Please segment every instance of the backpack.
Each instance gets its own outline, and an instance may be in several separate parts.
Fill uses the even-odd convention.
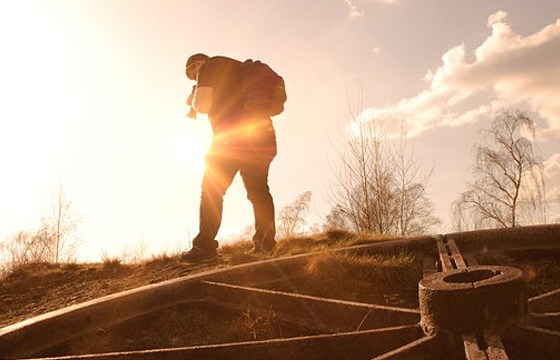
[[[266,64],[259,61],[254,61],[249,59],[242,63],[241,72],[241,84],[244,109],[250,113],[262,115],[270,117],[280,114],[284,109],[284,105],[287,99],[285,87],[285,83],[282,77],[280,76]]]

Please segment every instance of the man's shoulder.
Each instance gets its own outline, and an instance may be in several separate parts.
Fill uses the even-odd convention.
[[[230,86],[229,84],[237,81],[240,75],[241,67],[241,62],[237,60],[223,56],[216,56],[208,59],[201,69],[198,78],[198,86],[205,86],[218,87]]]

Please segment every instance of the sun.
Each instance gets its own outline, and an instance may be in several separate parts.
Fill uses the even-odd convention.
[[[170,149],[173,153],[175,158],[180,162],[198,170],[204,167],[204,158],[210,144],[211,137],[207,129],[199,124],[191,123],[182,128],[170,136],[168,144]]]

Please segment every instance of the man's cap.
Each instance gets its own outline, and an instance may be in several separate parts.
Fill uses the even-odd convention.
[[[186,68],[188,68],[196,61],[201,61],[199,60],[206,61],[209,57],[209,56],[205,54],[201,53],[196,53],[198,54],[191,55],[188,59],[186,64]]]

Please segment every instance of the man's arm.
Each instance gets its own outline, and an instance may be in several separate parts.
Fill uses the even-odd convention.
[[[213,101],[214,89],[211,87],[197,87],[194,95],[193,106],[196,111],[203,114],[207,114],[211,109]]]

